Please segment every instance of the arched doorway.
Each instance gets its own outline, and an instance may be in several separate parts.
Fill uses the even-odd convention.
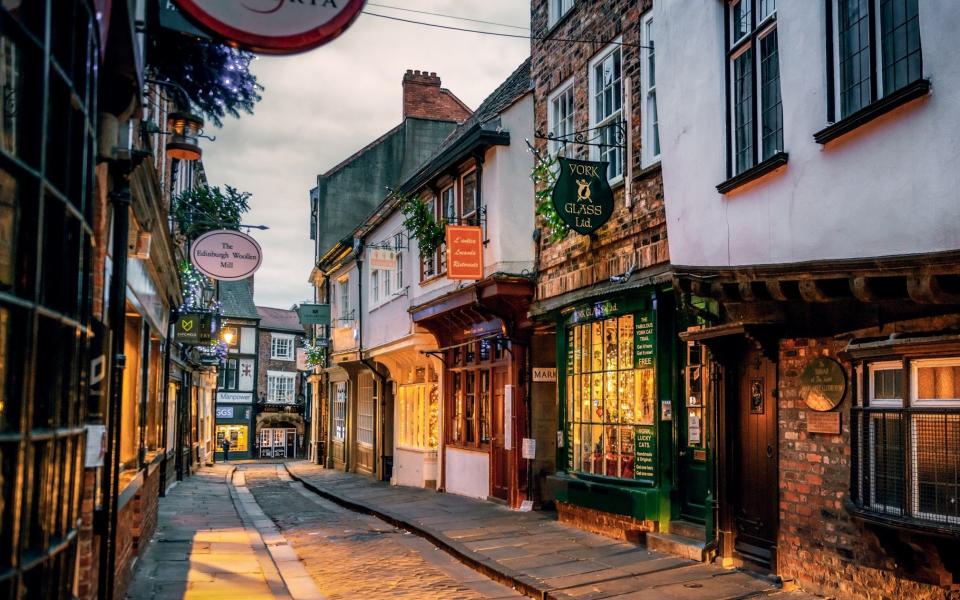
[[[256,458],[284,458],[282,459],[299,458],[304,457],[304,450],[302,446],[304,437],[304,421],[300,415],[292,414],[273,414],[267,413],[258,416],[256,427]]]

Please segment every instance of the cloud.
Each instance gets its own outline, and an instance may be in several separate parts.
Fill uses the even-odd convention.
[[[441,30],[361,15],[353,27],[332,43],[308,53],[289,57],[260,57],[252,68],[266,89],[254,115],[226,121],[222,129],[210,132],[217,136],[216,142],[205,144],[204,165],[211,184],[230,185],[252,193],[251,210],[245,217],[244,223],[270,226],[270,230],[252,232],[264,249],[264,263],[256,277],[255,295],[258,305],[286,307],[313,296],[307,279],[313,263],[313,250],[309,235],[309,193],[317,174],[326,171],[400,122],[402,109],[401,77],[408,68],[438,72],[445,86],[474,109],[529,55],[529,41]],[[372,3],[528,26],[529,3],[513,0],[376,0]],[[481,25],[446,20],[368,5],[367,11],[470,28],[486,28]]]

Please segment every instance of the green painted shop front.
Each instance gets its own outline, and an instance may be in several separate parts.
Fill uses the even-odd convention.
[[[709,498],[712,485],[712,462],[709,455],[709,409],[702,378],[708,375],[699,367],[699,346],[689,346],[677,337],[688,325],[677,309],[673,290],[666,286],[642,289],[566,307],[556,313],[559,417],[557,472],[550,480],[557,502],[623,516],[642,522],[645,530],[668,531],[671,520],[683,519],[701,524],[710,521]]]

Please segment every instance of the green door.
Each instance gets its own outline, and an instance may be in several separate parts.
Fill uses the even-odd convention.
[[[699,523],[704,523],[706,518],[706,500],[710,474],[708,473],[707,420],[709,412],[707,404],[708,371],[705,348],[697,342],[689,342],[686,347],[685,392],[677,412],[675,421],[678,429],[678,482],[680,518]]]

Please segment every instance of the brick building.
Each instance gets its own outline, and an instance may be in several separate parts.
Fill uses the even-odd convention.
[[[258,333],[258,372],[256,386],[255,444],[257,457],[283,458],[303,458],[306,447],[307,424],[304,419],[305,397],[305,378],[300,369],[306,367],[297,363],[298,349],[302,348],[305,332],[297,311],[257,306],[260,319]]]
[[[960,205],[957,201],[956,137],[960,68],[955,61],[960,11],[955,3],[940,0],[862,3],[746,0],[713,3],[694,13],[683,0],[656,0],[658,72],[684,75],[662,78],[658,87],[670,253],[682,307],[702,316],[702,327],[682,333],[690,349],[706,355],[703,400],[715,419],[705,431],[716,450],[716,550],[724,564],[765,568],[811,592],[837,598],[955,598],[960,588],[960,385]]]
[[[681,390],[683,359],[676,336],[682,326],[671,285],[657,123],[651,2],[562,2],[541,0],[532,2],[532,29],[546,36],[531,45],[538,150],[546,156],[607,162],[606,178],[614,194],[610,220],[587,236],[572,232],[557,241],[545,221],[539,221],[538,281],[531,313],[537,324],[532,353],[534,371],[556,368],[555,383],[549,375],[533,382],[530,433],[539,443],[532,472],[540,501],[555,501],[561,520],[627,540],[645,538],[654,547],[662,533],[681,529],[692,538],[684,551],[700,558],[705,541],[708,454],[701,435],[693,437],[689,448],[675,444],[685,439],[686,407]],[[597,40],[596,44],[554,40]]]

